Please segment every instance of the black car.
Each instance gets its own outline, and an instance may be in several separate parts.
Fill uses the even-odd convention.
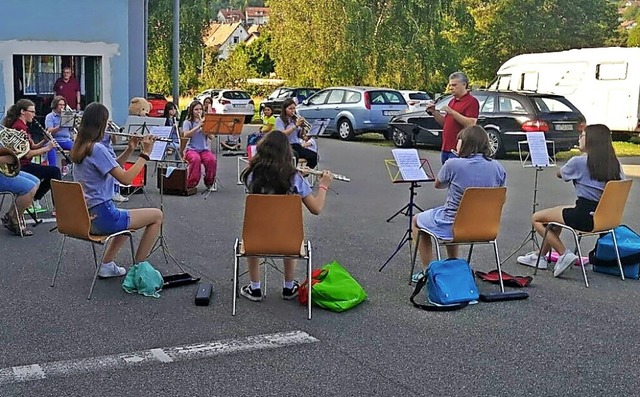
[[[488,133],[493,157],[503,157],[507,151],[518,151],[518,142],[526,140],[526,132],[543,131],[547,140],[554,142],[556,152],[570,149],[576,145],[580,132],[585,124],[585,118],[577,108],[563,96],[529,92],[475,90],[470,93],[479,100],[480,110],[477,124],[483,126]],[[417,143],[440,146],[441,142],[442,127],[435,121],[434,117],[423,111],[407,113],[394,117],[391,121],[393,143],[398,147],[410,147]],[[450,95],[437,101],[436,106],[438,111],[452,100]]]
[[[280,114],[282,110],[282,105],[285,100],[289,98],[293,98],[296,104],[300,104],[301,102],[321,90],[317,88],[303,87],[298,87],[294,88],[290,87],[282,87],[277,89],[268,96],[260,105],[260,116],[264,115],[263,114],[264,105],[270,105],[273,110],[273,114],[276,115]]]

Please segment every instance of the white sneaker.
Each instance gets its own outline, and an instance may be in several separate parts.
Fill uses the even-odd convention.
[[[533,267],[536,268],[536,263],[538,259],[538,253],[533,251],[521,256],[517,256],[517,262],[522,265]],[[546,256],[541,258],[540,257],[540,261],[538,265],[538,268],[543,270],[548,268],[548,262]]]
[[[566,251],[563,255],[559,256],[556,264],[554,270],[554,277],[558,277],[560,275],[578,260],[577,255],[570,251]]]
[[[206,186],[206,190],[210,192],[216,192],[217,190],[217,184],[213,183],[215,184],[208,186]]]
[[[125,202],[129,201],[129,198],[124,196],[119,193],[117,193],[113,195],[112,200],[118,202]]]
[[[111,261],[112,262],[101,264],[98,274],[98,277],[103,278],[118,277],[126,275],[126,269],[122,267],[117,266],[115,262]]]
[[[34,200],[33,203],[33,207],[35,210],[39,210],[43,208],[42,207],[41,204],[39,200]]]

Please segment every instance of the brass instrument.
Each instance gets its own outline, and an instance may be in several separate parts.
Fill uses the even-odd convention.
[[[30,143],[27,135],[21,131],[0,126],[0,148],[5,149],[0,151],[0,155],[8,155],[13,158],[13,162],[10,164],[0,164],[0,172],[6,176],[11,177],[17,176],[20,170],[20,163],[19,159],[26,155],[30,150]]]
[[[50,142],[52,142],[56,150],[64,157],[68,164],[71,164],[72,162],[71,158],[68,156],[64,150],[55,139],[51,133],[46,129],[34,118],[33,121],[37,127],[41,130],[46,139]],[[54,166],[57,164],[49,164]]]
[[[121,134],[124,130],[124,127],[121,127],[119,126],[114,122],[108,119],[106,131],[107,132],[111,134],[115,132],[120,132]]]
[[[307,132],[311,130],[311,124],[298,113],[297,110],[296,111],[294,114],[294,120],[296,120],[296,122],[299,118],[303,119],[303,126],[301,127],[302,129],[307,131]]]
[[[323,172],[321,171],[312,169],[306,166],[298,166],[296,169],[300,172],[304,173],[318,176],[322,176]],[[332,173],[331,172],[333,179],[340,181],[346,182],[350,182],[350,178],[347,177],[343,175]]]

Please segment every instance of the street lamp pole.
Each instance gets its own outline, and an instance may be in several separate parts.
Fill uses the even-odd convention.
[[[173,7],[173,40],[172,63],[173,93],[173,101],[177,108],[179,105],[179,63],[180,55],[179,57],[180,41],[179,29],[180,27],[180,17],[179,13],[180,9],[180,0],[174,0]]]

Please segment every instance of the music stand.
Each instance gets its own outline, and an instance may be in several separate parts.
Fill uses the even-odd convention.
[[[412,222],[415,208],[423,212],[414,202],[414,198],[417,194],[415,188],[420,187],[419,183],[424,182],[432,182],[436,180],[428,160],[419,158],[416,149],[393,149],[395,159],[385,159],[385,164],[391,180],[395,184],[399,184],[404,183],[409,184],[409,190],[410,194],[408,203],[391,217],[386,221],[388,222],[397,215],[401,213],[405,214],[408,219],[408,224],[407,229],[394,251],[379,269],[380,273],[386,266],[408,241],[410,250],[410,258],[413,254],[411,248],[413,244],[412,229]],[[406,153],[413,157],[414,164],[418,165],[417,168],[407,170],[405,162],[400,156]],[[428,170],[423,168],[426,163]]]
[[[219,153],[220,141],[220,135],[241,135],[245,116],[240,114],[212,114],[208,113],[204,116],[204,120],[202,126],[202,132],[207,135],[215,135],[215,145],[214,143],[216,158]],[[219,183],[217,176],[211,189],[208,189],[201,194],[205,195],[204,199],[206,200],[212,191],[217,191],[217,186]]]
[[[543,132],[529,132],[527,135],[527,140],[518,142],[519,156],[522,168],[535,168],[533,196],[532,199],[532,216],[536,211],[538,204],[537,200],[539,175],[545,168],[556,167],[555,148],[555,142],[546,140]],[[537,234],[532,223],[530,230],[517,248],[516,248],[500,263],[503,264],[517,253],[530,242],[532,243],[532,251],[540,250],[540,245],[537,239]],[[549,148],[551,148],[551,157],[549,154]]]
[[[76,134],[80,124],[82,117],[83,113],[84,112],[80,111],[65,110],[61,112],[61,120],[60,127],[68,128]]]

